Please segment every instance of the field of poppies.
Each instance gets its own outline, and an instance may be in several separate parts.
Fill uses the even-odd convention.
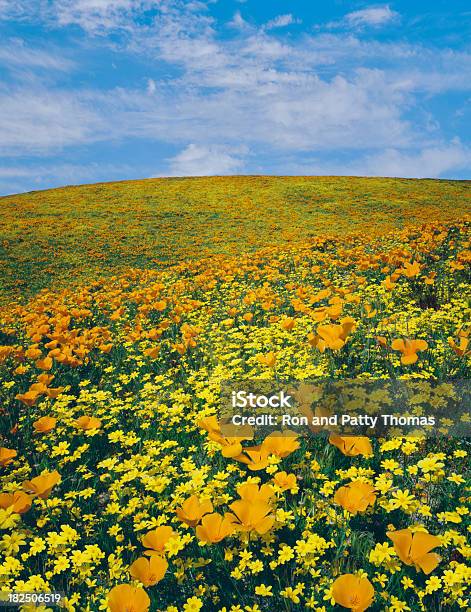
[[[470,439],[406,435],[377,439],[281,432],[262,437],[251,431],[228,437],[218,418],[222,380],[312,381],[317,379],[404,380],[420,384],[420,402],[440,407],[454,380],[468,380],[471,362],[470,330],[470,183],[381,179],[277,177],[207,178],[203,179],[165,179],[61,189],[2,198],[0,270],[4,283],[0,311],[0,599],[11,593],[62,593],[63,610],[95,612],[300,611],[450,611],[471,608]],[[22,612],[53,610],[45,603],[19,605]],[[301,390],[315,402],[315,389],[307,381]]]

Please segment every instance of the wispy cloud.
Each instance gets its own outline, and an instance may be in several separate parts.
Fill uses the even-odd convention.
[[[301,20],[294,18],[292,14],[284,14],[276,17],[265,24],[264,29],[268,30],[285,27],[293,24],[297,24],[301,23]]]
[[[50,163],[24,163],[20,165],[5,166],[0,168],[0,194],[5,195],[24,190],[23,185],[27,182],[30,190],[36,190],[67,185],[116,180],[135,177],[135,170],[132,166],[124,164],[96,163],[81,164],[77,163],[60,163],[56,162]]]
[[[0,45],[0,65],[21,70],[30,69],[38,69],[48,71],[67,71],[72,69],[75,65],[74,61],[63,56],[58,50],[52,51],[48,49],[28,46],[22,39],[16,38],[12,38]]]
[[[388,4],[383,6],[371,7],[364,9],[351,12],[345,16],[345,22],[353,27],[371,26],[374,27],[381,26],[396,20],[399,16],[399,14],[391,9]]]
[[[104,136],[105,123],[102,117],[85,98],[81,100],[74,92],[55,91],[38,88],[23,88],[13,89],[2,87],[0,91],[0,155],[18,155],[33,154],[40,155],[66,147],[97,141]]]

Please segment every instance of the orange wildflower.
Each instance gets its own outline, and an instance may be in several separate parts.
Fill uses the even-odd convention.
[[[206,543],[216,543],[221,541],[226,537],[234,532],[235,528],[234,524],[233,515],[228,514],[224,517],[217,513],[210,514],[206,514],[202,519],[201,524],[196,527],[196,534],[199,540]]]
[[[107,601],[110,611],[111,612],[148,612],[150,605],[150,599],[144,589],[133,586],[129,584],[120,584],[112,589],[108,594]]]
[[[441,559],[439,555],[429,551],[442,544],[439,538],[430,534],[419,531],[414,533],[409,529],[405,529],[397,531],[387,532],[387,536],[392,540],[396,552],[403,563],[415,566],[417,572],[420,568],[425,574],[431,573],[436,567]]]
[[[335,434],[331,434],[329,438],[329,442],[340,450],[345,456],[353,456],[362,455],[367,456],[372,454],[372,447],[369,438],[362,436],[339,436]]]
[[[41,433],[47,433],[51,431],[55,428],[57,421],[55,417],[44,416],[33,422],[33,426],[36,432]]]
[[[153,586],[162,580],[168,568],[168,563],[166,559],[158,555],[152,555],[149,559],[145,557],[141,557],[134,561],[129,568],[129,572],[132,577],[140,581],[145,586]]]
[[[372,584],[366,577],[362,577],[352,574],[345,574],[338,577],[334,582],[332,588],[332,596],[336,603],[345,608],[349,609],[353,612],[363,612],[372,604],[374,596],[374,589]]]
[[[297,439],[298,436],[292,431],[287,430],[285,431],[274,431],[265,438],[261,446],[262,451],[266,451],[268,454],[272,454],[282,458],[286,457],[293,452],[298,449],[300,445]]]
[[[184,501],[181,507],[176,509],[176,514],[181,521],[192,527],[196,526],[204,515],[213,512],[213,506],[210,500],[201,501],[197,496],[193,495]]]
[[[22,514],[26,512],[31,508],[32,502],[32,497],[29,495],[21,491],[18,491],[14,493],[0,493],[0,508],[6,509],[13,506],[13,512],[18,514]]]
[[[23,484],[23,488],[27,491],[44,499],[48,498],[54,486],[61,482],[61,477],[57,470],[52,471],[54,472],[43,471],[45,472],[29,481],[25,481]]]
[[[270,530],[274,523],[275,518],[270,504],[263,500],[251,501],[244,499],[234,501],[229,507],[234,514],[232,515],[227,515],[241,531],[255,531],[261,535]]]
[[[144,535],[142,539],[142,543],[147,549],[144,553],[145,555],[150,556],[157,554],[163,554],[167,543],[174,534],[172,527],[164,525],[162,525]]]
[[[273,352],[267,352],[269,353],[257,355],[257,359],[259,362],[261,364],[271,368],[275,366],[277,359],[277,355]]]
[[[16,458],[17,455],[17,451],[13,449],[9,449],[5,447],[0,447],[0,466],[5,466],[12,462],[15,456]]]
[[[101,426],[101,420],[95,417],[91,417],[86,415],[83,415],[75,420],[74,424],[78,429],[87,430],[99,429]]]
[[[405,365],[410,365],[415,363],[418,359],[417,352],[423,351],[427,349],[428,345],[426,341],[422,340],[399,339],[395,339],[391,344],[391,348],[402,353],[401,358],[401,363]]]
[[[278,487],[283,491],[290,490],[292,493],[298,490],[297,482],[295,474],[288,474],[284,471],[276,473],[273,479],[274,484]]]
[[[376,494],[373,486],[367,483],[359,481],[355,481],[339,488],[334,495],[334,502],[341,506],[353,515],[355,515],[359,512],[364,512],[368,506],[375,504]]]

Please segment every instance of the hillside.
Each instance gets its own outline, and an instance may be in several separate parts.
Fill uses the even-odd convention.
[[[341,609],[382,611],[462,610],[471,577],[469,423],[471,351],[469,183],[367,179],[240,177],[232,178],[158,180],[77,187],[3,198],[3,276],[8,282],[0,315],[0,571],[3,591],[64,592],[67,612],[176,612],[266,612],[270,610],[336,612]],[[227,429],[221,417],[231,390],[251,391],[262,380],[269,394],[285,391],[297,399],[298,416],[330,417],[340,397],[349,415],[391,414],[397,404],[404,415],[436,419],[431,423],[377,431],[320,429],[314,421],[288,427]],[[23,304],[6,301],[23,291]]]
[[[366,232],[371,235],[434,219],[444,221],[458,219],[471,210],[470,182],[336,177],[215,177],[157,179],[68,187],[1,198],[0,239],[0,270],[4,286],[0,299],[23,298],[43,288],[90,280],[98,276],[113,274],[128,267],[153,268],[214,253],[239,253],[277,244],[302,242],[320,234],[342,235]]]

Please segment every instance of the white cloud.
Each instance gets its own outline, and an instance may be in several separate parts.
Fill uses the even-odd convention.
[[[347,176],[369,176],[415,178],[441,178],[448,177],[461,170],[471,171],[471,149],[456,139],[451,142],[428,146],[422,148],[405,150],[390,148],[360,156],[353,161],[348,161],[339,164],[338,160],[330,161],[324,161],[312,158],[303,161],[291,160],[284,166],[280,166],[279,173],[294,174]]]
[[[396,20],[399,16],[397,12],[393,11],[387,4],[382,6],[372,7],[348,13],[344,18],[346,23],[353,27],[371,26],[374,27],[381,26]]]
[[[288,26],[289,25],[302,23],[300,20],[294,18],[292,14],[284,14],[280,15],[269,21],[264,26],[266,30],[269,30]]]
[[[39,89],[16,89],[2,88],[0,92],[0,155],[10,155],[39,154],[60,149],[65,146],[75,145],[95,141],[105,136],[104,124],[99,112],[85,99],[80,100],[76,94],[59,91],[50,91]]]
[[[236,174],[242,170],[244,166],[244,161],[240,156],[246,151],[240,148],[233,148],[220,145],[200,145],[192,143],[174,157],[168,160],[170,169],[169,176],[199,176]]]
[[[383,152],[365,159],[364,169],[362,173],[374,176],[383,176],[419,178],[439,178],[460,169],[471,170],[471,150],[458,142],[425,148],[416,152],[402,151],[394,149],[388,149]]]
[[[21,192],[25,190],[24,184],[29,189],[42,189],[50,187],[114,180],[122,180],[126,178],[136,178],[135,169],[127,165],[121,164],[99,164],[95,163],[85,164],[79,164],[50,162],[38,164],[27,164],[19,166],[7,166],[0,168],[0,195]]]
[[[149,95],[153,95],[156,91],[157,90],[157,86],[154,80],[149,78],[147,81],[147,89],[146,87],[147,92]]]
[[[242,16],[240,11],[236,11],[232,19],[228,24],[231,27],[237,29],[242,30],[248,27],[248,23],[246,22]]]
[[[7,43],[0,46],[0,64],[18,69],[38,69],[52,71],[67,71],[73,68],[75,64],[72,60],[61,56],[61,54],[58,50],[52,51],[41,48],[27,46],[23,40],[19,39],[10,39]]]

